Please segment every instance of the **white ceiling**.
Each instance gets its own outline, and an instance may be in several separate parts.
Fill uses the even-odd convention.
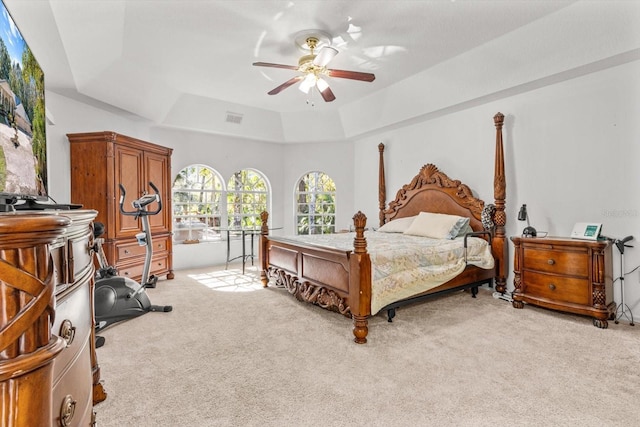
[[[194,123],[193,117],[208,117],[201,110],[209,105],[235,112],[264,110],[266,114],[311,113],[338,111],[380,91],[393,89],[393,85],[561,10],[576,1],[507,0],[382,0],[339,1],[327,0],[45,0],[3,0],[45,72],[47,90],[86,102],[112,106],[161,125],[169,123],[178,127],[208,128]],[[373,83],[331,78],[330,83],[337,100],[325,104],[316,92],[313,107],[307,103],[308,97],[294,86],[273,97],[266,93],[295,75],[297,71],[251,66],[256,61],[295,65],[302,53],[294,44],[295,34],[308,29],[319,29],[330,33],[339,52],[328,67],[373,73],[377,76]]]

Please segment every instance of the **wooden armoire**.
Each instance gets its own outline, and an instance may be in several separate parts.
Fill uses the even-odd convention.
[[[98,132],[67,134],[70,145],[71,185],[71,203],[83,204],[84,209],[93,209],[99,211],[96,221],[104,223],[105,228],[103,248],[108,262],[117,269],[119,275],[140,281],[143,271],[145,256],[145,247],[139,245],[135,236],[142,231],[140,219],[121,214],[119,202],[121,195],[119,184],[125,186],[126,194],[123,207],[128,211],[133,210],[131,202],[146,193],[153,194],[153,190],[149,185],[150,181],[159,189],[163,209],[156,215],[149,216],[153,245],[153,256],[149,274],[158,277],[165,275],[169,279],[174,278],[172,258],[171,171],[171,159],[172,149],[110,131]],[[147,207],[150,212],[158,208],[155,202]]]

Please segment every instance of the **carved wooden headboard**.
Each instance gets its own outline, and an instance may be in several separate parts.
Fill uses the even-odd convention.
[[[419,172],[409,184],[403,186],[397,193],[395,200],[389,203],[389,207],[383,213],[385,223],[397,218],[417,215],[421,212],[441,213],[469,217],[471,226],[475,231],[483,230],[481,216],[484,206],[484,201],[474,197],[469,187],[458,180],[454,180],[450,178],[433,164],[428,164],[423,166]]]
[[[424,165],[410,183],[405,185],[397,192],[395,200],[390,202],[388,208],[385,208],[386,190],[384,163],[384,144],[380,143],[378,147],[379,151],[379,214],[380,226],[394,219],[416,215],[422,211],[428,212],[452,214],[471,218],[470,225],[475,230],[482,230],[482,212],[485,205],[484,201],[473,196],[472,192],[469,187],[458,180],[451,179],[432,164]],[[493,217],[497,234],[503,233],[506,216],[504,212],[505,204],[505,187],[502,130],[504,115],[498,113],[493,117],[496,128],[494,182],[495,209],[493,213]]]

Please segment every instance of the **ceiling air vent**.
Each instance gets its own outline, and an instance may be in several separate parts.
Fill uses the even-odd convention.
[[[240,124],[244,115],[241,114],[227,111],[226,122],[237,124]]]

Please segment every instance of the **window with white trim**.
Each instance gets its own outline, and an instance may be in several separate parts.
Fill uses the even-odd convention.
[[[219,173],[213,169],[203,165],[196,164],[185,167],[175,177],[172,189],[173,213],[173,227],[174,241],[178,243],[196,243],[200,241],[209,241],[221,239],[219,228],[223,222],[224,204],[224,186],[223,181]]]
[[[296,224],[296,234],[300,235],[315,234],[326,234],[335,232],[336,192],[336,187],[334,182],[329,176],[322,172],[314,171],[306,174],[298,181],[295,194]]]
[[[228,226],[232,228],[256,228],[262,225],[260,215],[261,211],[269,211],[269,188],[266,178],[258,171],[251,169],[243,169],[233,174],[229,180],[227,186],[227,204]]]

